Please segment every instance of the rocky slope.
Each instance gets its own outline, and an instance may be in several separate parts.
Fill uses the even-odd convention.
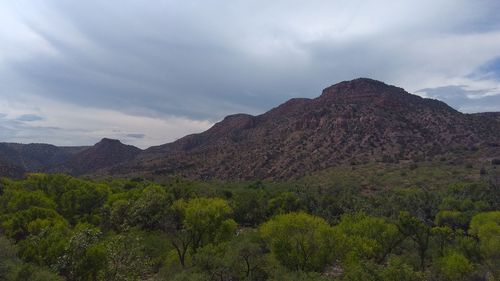
[[[481,146],[497,148],[500,144],[500,122],[497,114],[463,114],[437,100],[427,99],[407,93],[403,89],[370,79],[362,78],[343,82],[324,89],[320,97],[313,99],[293,99],[259,116],[239,114],[229,116],[205,132],[184,137],[175,142],[147,149],[134,160],[107,170],[111,174],[126,174],[137,173],[157,175],[179,174],[190,178],[207,179],[215,178],[224,179],[287,178],[299,176],[307,172],[316,171],[341,163],[376,161],[395,161],[408,159],[419,160],[452,151],[473,150]]]
[[[124,144],[117,140],[105,138],[93,146],[73,156],[63,165],[56,167],[56,171],[63,171],[67,168],[69,173],[78,175],[90,173],[122,163],[134,159],[142,150],[134,146]]]
[[[6,170],[7,168],[19,171],[41,171],[48,167],[53,166],[60,165],[66,162],[72,156],[86,149],[86,147],[59,147],[47,144],[29,144],[7,143],[0,143],[0,163]]]
[[[90,174],[130,176],[134,175],[149,176],[179,175],[197,179],[287,179],[341,164],[363,163],[373,161],[395,162],[400,161],[419,161],[450,153],[457,155],[481,149],[488,151],[486,157],[500,157],[500,113],[463,114],[437,100],[423,98],[407,93],[403,89],[370,79],[361,78],[350,81],[345,81],[324,89],[319,97],[312,99],[292,99],[261,115],[255,116],[244,114],[230,115],[205,132],[186,136],[172,143],[154,147],[142,151],[135,147],[125,145],[116,140],[106,139],[91,147],[68,148],[37,144],[30,145],[0,144],[0,175],[18,174],[22,171],[63,172],[75,175]]]

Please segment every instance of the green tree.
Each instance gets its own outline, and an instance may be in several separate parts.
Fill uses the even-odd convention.
[[[466,257],[459,253],[451,252],[442,257],[436,261],[436,266],[440,275],[443,280],[455,281],[466,280],[473,270],[473,266],[469,260]]]
[[[401,233],[407,237],[411,238],[417,246],[418,253],[420,261],[420,267],[423,271],[425,268],[425,263],[429,246],[430,239],[431,235],[431,228],[421,220],[413,216],[406,212],[401,212],[399,218],[398,224],[398,228]]]
[[[161,229],[165,219],[166,219],[170,216],[172,201],[171,197],[163,187],[156,185],[152,185],[145,188],[137,199],[130,205],[129,214],[130,223],[134,226],[138,226],[144,229],[151,230]],[[118,201],[113,205],[114,211],[123,209],[125,203]],[[120,215],[119,210],[117,215]]]
[[[467,229],[467,228],[470,218],[466,213],[458,211],[443,210],[438,212],[435,219],[436,224],[440,226],[446,226],[451,228],[455,230],[458,229]]]
[[[265,223],[260,228],[260,232],[263,238],[267,241],[272,253],[281,264],[291,270],[312,271],[322,271],[330,259],[332,253],[333,235],[332,229],[324,219],[301,212],[297,213],[291,213],[277,216]]]
[[[400,212],[405,212],[417,218],[421,221],[427,224],[432,224],[436,214],[439,210],[438,206],[441,201],[439,193],[432,192],[425,188],[407,188],[403,189],[397,189],[381,194],[379,199],[383,201],[382,206],[382,215],[398,219]]]
[[[0,235],[0,281],[58,281],[63,279],[46,268],[40,267],[24,262],[18,258],[16,246],[10,241],[4,237]]]
[[[14,279],[14,268],[19,261],[17,258],[17,250],[14,244],[10,240],[3,236],[0,236],[0,281],[8,281]]]
[[[432,227],[431,232],[432,236],[436,243],[438,248],[438,253],[440,257],[444,254],[445,247],[446,247],[448,243],[450,243],[453,238],[454,232],[453,234],[453,230],[449,227],[445,226],[442,226]]]
[[[110,192],[109,187],[104,184],[97,184],[90,182],[81,181],[81,184],[67,191],[61,195],[61,200],[58,207],[58,211],[73,225],[74,225],[80,222],[85,222],[97,225],[100,223],[99,211],[106,201]]]
[[[291,192],[284,192],[279,194],[270,200],[269,201],[268,206],[269,214],[274,215],[279,214],[283,214],[300,210],[300,201],[297,195]]]
[[[30,224],[31,234],[26,238],[18,243],[20,255],[23,259],[23,260],[35,263],[39,265],[43,265],[55,268],[59,259],[64,253],[65,250],[68,245],[69,239],[71,235],[71,232],[65,220],[36,220]]]
[[[145,251],[145,247],[143,237],[137,233],[133,232],[128,232],[122,234],[114,235],[109,237],[101,243],[106,248],[106,260],[107,260],[104,279],[108,281],[120,281],[143,280],[148,273],[151,273],[151,261]]]
[[[241,225],[252,226],[256,226],[263,222],[266,219],[267,215],[266,213],[267,205],[266,197],[264,191],[260,190],[245,190],[245,191],[236,193],[233,197],[231,201],[234,212],[234,217],[236,221]]]
[[[416,271],[409,265],[405,263],[400,259],[396,258],[391,258],[388,263],[386,267],[381,270],[380,275],[380,280],[389,281],[422,281],[426,280],[424,273]]]
[[[18,211],[14,213],[2,216],[2,221],[1,225],[6,235],[17,240],[18,241],[26,238],[32,233],[37,231],[41,225],[46,224],[56,224],[56,223],[64,220],[55,210],[51,209],[43,208],[34,206],[24,210]]]
[[[195,265],[208,276],[213,280],[263,280],[267,277],[264,269],[265,265],[264,254],[264,250],[257,236],[252,233],[242,233],[230,241],[217,244],[218,245],[210,244],[200,249],[194,257]]]
[[[348,251],[354,252],[359,258],[363,257],[372,259],[378,263],[383,263],[388,255],[404,240],[406,236],[401,234],[398,230],[397,226],[388,222],[384,218],[371,217],[361,213],[350,215],[346,215],[342,216],[341,221],[338,225],[334,227],[337,233],[345,238],[346,243],[349,243],[349,247]]]
[[[62,278],[56,274],[45,268],[39,267],[28,263],[24,263],[17,267],[15,274],[15,277],[8,281],[63,281],[63,278]]]
[[[253,231],[247,231],[240,234],[228,243],[228,258],[231,262],[231,267],[235,275],[236,275],[242,280],[260,280],[264,279],[266,275],[264,271],[265,263],[264,255],[265,251],[264,246],[259,236]]]
[[[14,213],[20,211],[25,210],[31,207],[38,207],[46,209],[56,209],[56,204],[48,197],[42,191],[16,190],[10,190],[1,196],[0,201],[1,210],[5,213]]]
[[[59,267],[64,276],[71,281],[89,281],[102,280],[104,276],[104,272],[106,267],[106,249],[98,243],[102,235],[101,231],[99,229],[88,224],[80,224],[76,226],[75,232],[71,238],[67,247],[65,253],[60,262]]]
[[[500,211],[489,212],[481,213],[473,217],[472,221],[471,221],[469,233],[476,236],[479,240],[481,256],[483,257],[485,265],[487,266],[488,270],[495,280],[500,280]]]
[[[221,242],[229,239],[234,233],[237,226],[233,219],[229,218],[232,212],[232,210],[227,201],[217,198],[195,198],[187,201],[183,200],[176,201],[173,206],[176,216],[174,225],[170,226],[167,230],[172,236],[172,243],[178,255],[179,260],[182,266],[185,266],[186,255],[190,249],[194,254],[202,246],[212,243]]]

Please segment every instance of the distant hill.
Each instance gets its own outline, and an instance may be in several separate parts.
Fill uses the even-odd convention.
[[[120,141],[105,138],[92,147],[58,147],[53,145],[43,144],[28,144],[6,143],[0,143],[0,176],[18,177],[27,172],[62,172],[74,175],[80,175],[96,171],[100,169],[106,168],[134,158],[141,150],[136,147],[122,144]]]
[[[49,167],[65,164],[64,163],[72,156],[86,149],[86,147],[59,147],[47,144],[29,144],[7,143],[0,143],[0,166],[4,167],[5,173],[1,173],[2,175],[11,173],[6,170],[14,171],[17,174],[27,171],[34,172],[43,171]]]
[[[142,150],[132,145],[126,145],[117,140],[105,138],[93,146],[74,155],[65,163],[54,170],[64,171],[64,169],[69,169],[69,173],[80,175],[97,171],[106,168],[134,159]]]
[[[440,101],[409,94],[401,88],[391,86],[375,80],[362,78],[339,83],[325,89],[319,97],[312,99],[299,98],[291,100],[259,116],[240,114],[228,116],[205,132],[186,136],[174,142],[144,150],[122,144],[115,140],[104,139],[93,147],[69,149],[45,145],[39,149],[49,156],[40,158],[41,152],[36,149],[30,154],[27,148],[14,150],[5,148],[12,144],[0,145],[0,162],[22,168],[28,171],[60,171],[78,175],[92,173],[111,175],[139,175],[159,176],[175,174],[198,179],[285,179],[295,177],[341,164],[377,161],[393,162],[402,161],[418,161],[449,153],[456,153],[487,148],[494,155],[500,155],[500,113],[462,114]]]

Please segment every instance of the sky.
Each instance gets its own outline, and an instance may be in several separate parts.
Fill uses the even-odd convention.
[[[204,131],[227,115],[237,113],[260,114],[293,97],[317,97],[323,88],[341,81],[362,77],[368,77],[401,87],[412,93],[442,100],[464,113],[500,110],[500,0],[385,0],[324,0],[210,0],[165,0],[47,1],[17,0],[0,2],[0,142],[49,143],[60,145],[91,145],[104,137],[117,138],[126,143],[144,148],[173,141],[187,134]]]

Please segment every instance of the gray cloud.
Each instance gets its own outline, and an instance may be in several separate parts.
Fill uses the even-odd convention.
[[[445,102],[449,105],[462,112],[470,113],[494,111],[500,111],[500,95],[484,95],[488,90],[469,90],[464,86],[445,86],[443,87],[424,89],[419,91],[429,97],[441,100]]]
[[[492,84],[492,86],[485,85],[481,87],[475,87],[475,89],[470,89],[469,85],[452,85],[422,89],[416,92],[421,93],[428,97],[439,99],[447,103],[459,111],[471,113],[477,112],[496,111],[500,111],[500,86],[498,85]],[[500,57],[496,57],[479,66],[471,73],[466,76],[474,81],[480,82],[485,80],[500,81]]]
[[[37,109],[21,110],[23,115],[41,111],[44,117],[61,109],[51,107],[54,101],[79,107],[71,112],[69,118],[88,111],[82,109],[97,109],[103,114],[112,111],[135,117],[137,122],[145,117],[192,125],[191,131],[206,127],[186,120],[214,123],[225,115],[240,112],[258,114],[292,97],[313,97],[319,95],[322,88],[337,82],[358,77],[371,77],[404,87],[410,91],[438,96],[452,95],[448,99],[452,105],[465,110],[486,111],[499,102],[496,98],[472,99],[471,95],[484,95],[482,82],[487,81],[492,88],[498,85],[498,57],[500,53],[500,20],[496,14],[500,7],[500,2],[491,0],[395,1],[389,5],[380,5],[380,1],[309,1],[289,0],[221,1],[172,0],[140,2],[134,1],[86,1],[74,2],[50,0],[42,2],[20,1],[0,3],[0,35],[0,62],[0,82],[4,87],[0,94],[7,100],[30,104],[34,96],[41,101]],[[165,129],[164,134],[151,139],[149,131],[142,137],[125,135],[143,145],[158,144],[183,136]],[[73,128],[66,126],[64,130],[81,129],[100,134],[98,121],[78,117]],[[140,125],[125,129],[129,125],[117,117],[115,123],[102,125],[108,133],[118,126],[125,132],[135,132]],[[47,126],[61,127],[61,116],[46,117]],[[66,139],[77,134],[59,132],[58,136]]]
[[[42,120],[44,119],[40,116],[35,114],[24,114],[16,118],[16,120],[20,121],[30,122]]]
[[[131,134],[127,134],[126,137],[132,138],[141,139],[145,138],[146,136],[145,134],[137,133],[129,133]]]
[[[0,141],[5,142],[24,142],[28,143],[37,142],[41,142],[40,139],[49,139],[51,135],[56,135],[60,132],[60,128],[49,126],[41,126],[31,125],[29,121],[36,121],[29,118],[31,117],[26,117],[27,120],[19,120],[25,118],[18,118],[14,119],[6,118],[0,118]]]

